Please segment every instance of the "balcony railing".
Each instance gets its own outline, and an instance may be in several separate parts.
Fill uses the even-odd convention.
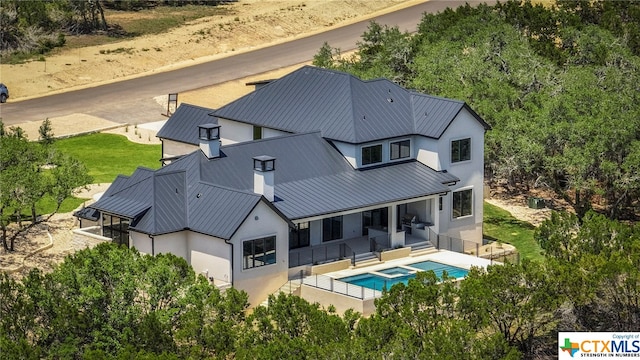
[[[430,229],[430,238],[436,240],[432,242],[438,250],[446,250],[461,253],[463,253],[474,256],[487,258],[492,261],[517,263],[521,262],[518,251],[508,252],[496,252],[495,254],[492,246],[487,248],[488,253],[483,253],[482,246],[493,243],[493,241],[485,239],[482,244],[476,242],[464,240],[441,234],[436,234]]]
[[[383,292],[376,290],[344,282],[325,275],[315,274],[314,275],[306,276],[290,281],[325,290],[335,293],[344,295],[358,299],[365,300],[380,297]]]
[[[317,264],[344,259],[351,259],[353,265],[355,262],[355,252],[345,243],[339,243],[335,244],[328,244],[300,249],[289,253],[289,267],[295,267],[303,265]]]

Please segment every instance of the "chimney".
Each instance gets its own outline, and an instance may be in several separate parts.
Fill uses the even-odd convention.
[[[208,159],[216,158],[220,156],[220,126],[216,124],[208,123],[210,124],[198,125],[199,133],[199,146],[202,152],[206,155]]]
[[[253,157],[254,167],[254,192],[262,195],[269,201],[273,202],[275,198],[274,191],[274,180],[275,158],[267,155]]]

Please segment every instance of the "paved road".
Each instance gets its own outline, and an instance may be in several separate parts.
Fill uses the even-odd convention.
[[[241,78],[308,61],[315,55],[324,42],[346,51],[356,48],[356,43],[367,28],[370,20],[366,20],[315,35],[201,64],[171,71],[80,90],[17,102],[11,102],[0,105],[0,116],[6,125],[35,121],[77,113],[84,113],[120,123],[142,123],[165,119],[160,115],[164,109],[154,101],[153,97],[170,93],[178,93]],[[467,2],[473,5],[486,1],[462,0],[433,0],[374,18],[376,22],[384,25],[397,26],[403,31],[414,32],[424,12],[433,13],[443,10],[447,7],[456,7]]]

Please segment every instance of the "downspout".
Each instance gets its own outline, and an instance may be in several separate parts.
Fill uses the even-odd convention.
[[[148,236],[151,240],[151,244],[152,254],[150,255],[155,256],[155,252],[154,245],[155,244],[154,237],[150,234],[148,234]]]
[[[233,285],[233,281],[234,263],[234,257],[233,244],[228,241],[230,240],[224,240],[226,244],[230,245],[231,247],[231,269],[229,282]]]

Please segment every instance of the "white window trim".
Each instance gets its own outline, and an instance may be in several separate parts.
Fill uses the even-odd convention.
[[[473,138],[470,136],[463,136],[465,137],[452,138],[449,142],[448,154],[449,158],[449,162],[452,166],[460,164],[466,164],[472,162],[474,158],[473,143]],[[469,160],[465,160],[459,161],[454,162],[451,155],[452,155],[452,143],[455,141],[466,140],[464,139],[469,139],[469,147],[470,155]]]

